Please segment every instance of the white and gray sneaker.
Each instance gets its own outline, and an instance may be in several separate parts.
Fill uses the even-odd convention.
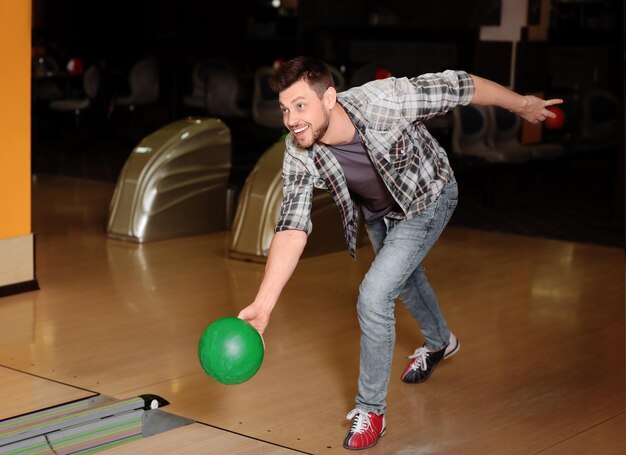
[[[417,348],[413,354],[408,358],[412,360],[401,374],[401,381],[409,383],[418,383],[423,382],[428,379],[439,362],[454,355],[460,348],[460,343],[454,334],[450,333],[449,342],[445,348],[438,351],[431,351],[424,346]]]
[[[445,349],[443,359],[446,359],[452,356],[457,353],[460,348],[460,343],[456,337],[451,331],[450,334],[449,342]]]

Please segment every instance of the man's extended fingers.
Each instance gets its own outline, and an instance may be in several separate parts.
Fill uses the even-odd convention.
[[[545,101],[545,106],[549,106],[558,104],[562,104],[564,101],[563,99],[550,99]]]

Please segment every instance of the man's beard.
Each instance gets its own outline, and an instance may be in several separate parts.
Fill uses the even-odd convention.
[[[328,110],[324,109],[323,113],[324,115],[324,122],[317,129],[313,130],[312,135],[312,141],[310,144],[302,143],[298,140],[298,143],[301,147],[306,148],[310,147],[314,144],[319,142],[321,138],[325,135],[329,126],[330,120],[330,114]]]

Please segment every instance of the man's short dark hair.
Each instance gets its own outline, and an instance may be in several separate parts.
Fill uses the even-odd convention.
[[[322,61],[316,58],[301,56],[288,61],[284,63],[274,70],[269,79],[269,85],[274,92],[279,93],[285,90],[298,81],[302,80],[308,83],[310,87],[314,90],[321,100],[328,87],[335,86],[331,72],[327,65]]]

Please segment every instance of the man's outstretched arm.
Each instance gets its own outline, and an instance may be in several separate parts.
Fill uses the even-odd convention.
[[[284,287],[294,271],[307,242],[307,235],[304,231],[296,230],[278,231],[273,238],[268,255],[263,279],[254,302],[239,312],[238,317],[251,323],[262,335],[269,322],[270,315]]]
[[[482,78],[478,76],[471,75],[474,82],[475,91],[471,103],[481,105],[492,105],[502,107],[519,115],[524,119],[532,123],[542,122],[547,118],[554,118],[555,114],[548,110],[547,107],[562,103],[563,99],[554,99],[544,100],[535,96],[529,95],[521,95],[501,85],[487,79]]]

